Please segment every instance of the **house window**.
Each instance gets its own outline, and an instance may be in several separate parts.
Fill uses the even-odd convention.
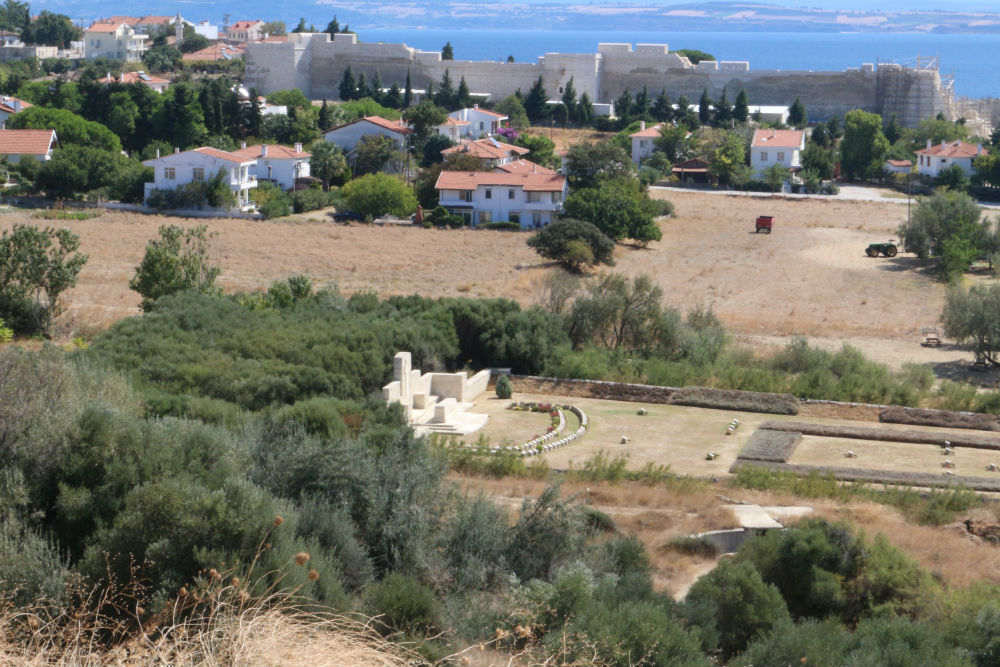
[[[508,216],[510,222],[514,222],[520,224],[520,211],[511,211]]]
[[[192,174],[193,180],[204,180],[205,176],[203,167],[195,167]]]
[[[484,223],[488,223],[492,222],[492,218],[491,211],[479,211],[479,223],[483,224]]]
[[[485,199],[489,200],[492,199],[492,190],[488,188],[486,189],[485,190]]]
[[[541,201],[539,192],[527,192],[527,203],[537,203]]]
[[[479,123],[479,130],[483,130],[484,128],[484,124],[481,120]]]
[[[551,196],[552,198],[552,203],[560,203],[562,200],[562,193],[560,192],[553,192]]]
[[[469,190],[465,190],[467,191],[463,191],[463,197],[462,195],[463,200],[467,202],[471,202],[472,200],[473,191]]]
[[[164,178],[167,180],[176,180],[176,169],[173,167],[164,167]]]
[[[768,161],[768,154],[765,150],[765,152],[761,152],[761,161],[764,162]]]
[[[543,222],[543,212],[537,211],[532,213],[532,220],[533,226],[537,229],[541,227]]]
[[[645,140],[640,140],[639,144],[640,148],[645,148],[647,144],[647,141]]]
[[[511,200],[515,199],[515,190],[513,189],[509,189],[508,192],[508,199]]]
[[[777,155],[777,161],[782,162],[785,160],[785,153],[783,152],[778,152]]]

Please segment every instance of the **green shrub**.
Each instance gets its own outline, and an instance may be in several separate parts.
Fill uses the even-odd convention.
[[[663,548],[675,552],[707,559],[714,558],[719,555],[720,548],[713,542],[705,537],[683,536],[678,536],[670,539]]]
[[[506,400],[511,398],[513,392],[510,380],[506,374],[501,374],[497,380],[495,387],[495,393],[498,398]]]
[[[438,601],[432,590],[412,577],[396,573],[390,573],[381,581],[368,587],[365,593],[365,603],[366,613],[374,616],[383,627],[383,634],[392,634],[402,632],[418,635],[425,635],[433,632],[439,625],[439,606]]]
[[[329,196],[322,189],[314,188],[310,188],[296,191],[292,195],[292,200],[293,208],[295,213],[302,213],[323,208],[329,205]]]
[[[479,223],[478,228],[486,230],[513,231],[522,231],[523,229],[520,223],[516,222],[502,221],[495,222]]]
[[[13,338],[13,330],[6,326],[3,320],[0,318],[0,344],[10,342]]]

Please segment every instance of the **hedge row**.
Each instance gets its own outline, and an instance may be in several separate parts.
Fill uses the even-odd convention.
[[[761,429],[798,432],[805,435],[917,444],[927,444],[943,446],[946,440],[953,446],[992,450],[1000,450],[1000,438],[981,435],[958,433],[933,433],[925,431],[892,429],[875,427],[817,424],[789,421],[767,421],[759,425]]]
[[[790,471],[802,476],[815,472],[822,474],[832,474],[838,481],[857,482],[932,488],[937,487],[956,487],[961,485],[968,489],[984,492],[1000,492],[1000,477],[985,477],[922,473],[855,468],[818,466],[737,459],[730,468],[730,472],[734,473],[743,466],[761,467],[777,471]]]
[[[891,406],[879,411],[879,421],[886,423],[895,423],[938,427],[993,431],[1000,431],[1000,423],[996,415],[985,413],[975,413]]]
[[[801,441],[803,434],[796,432],[764,429],[760,428],[753,433],[739,452],[738,459],[783,463],[788,461]]]
[[[722,409],[773,414],[795,415],[799,412],[798,400],[790,394],[784,394],[716,389],[700,387],[685,387],[674,392],[668,399],[669,404],[706,408]]]

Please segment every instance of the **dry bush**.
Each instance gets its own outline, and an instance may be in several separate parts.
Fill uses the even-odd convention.
[[[931,488],[940,487],[956,487],[963,486],[967,489],[984,492],[1000,492],[1000,479],[983,477],[935,474],[858,468],[817,466],[767,462],[738,459],[729,470],[734,473],[740,468],[746,466],[762,467],[777,471],[790,471],[802,476],[815,472],[832,475],[837,481],[867,483]]]
[[[794,415],[798,414],[798,401],[793,395],[745,391],[715,389],[700,387],[685,387],[674,392],[669,399],[669,404],[697,407],[773,414]]]
[[[858,426],[819,424],[800,422],[765,421],[759,428],[784,431],[795,431],[805,435],[879,441],[937,445],[942,446],[946,440],[953,446],[990,450],[1000,450],[1000,439],[988,436],[959,433],[939,433],[924,431]]]
[[[739,452],[738,459],[785,463],[790,459],[802,439],[802,433],[798,432],[773,430],[760,428],[753,433]]]
[[[937,427],[995,431],[1000,430],[1000,422],[994,414],[960,412],[943,410],[910,408],[898,406],[892,406],[879,411],[879,421],[887,423],[895,423]]]

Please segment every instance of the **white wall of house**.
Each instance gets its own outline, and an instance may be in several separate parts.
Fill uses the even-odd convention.
[[[403,150],[406,145],[407,135],[388,129],[376,124],[362,120],[357,122],[327,131],[324,135],[325,140],[342,148],[345,153],[352,152],[364,135],[388,136],[394,143],[395,147],[399,150]]]
[[[460,131],[464,136],[475,138],[485,134],[491,135],[497,133],[501,125],[502,119],[494,114],[479,109],[478,106],[458,110],[450,113],[450,117],[460,120],[469,122],[469,125],[461,126]]]
[[[256,178],[251,172],[255,164],[255,159],[236,162],[219,158],[193,150],[173,154],[142,162],[147,166],[154,167],[154,182],[145,184],[144,197],[145,200],[153,189],[167,190],[174,189],[195,181],[212,179],[222,168],[227,176],[227,183],[237,198],[238,206],[244,207],[249,204],[249,190],[257,186]]]
[[[439,190],[439,203],[451,212],[468,216],[471,224],[476,225],[489,222],[508,221],[518,221],[523,228],[536,228],[548,225],[561,211],[567,192],[565,184],[562,191],[550,192],[524,191],[523,187],[502,185],[496,186],[479,185],[475,190]]]
[[[776,164],[781,164],[790,169],[801,167],[800,152],[799,147],[768,146],[764,148],[754,146],[751,150],[751,167],[754,171],[758,175],[768,168]]]
[[[654,149],[654,139],[650,137],[632,137],[632,160],[635,164],[639,164],[642,160],[651,155]]]
[[[289,190],[294,187],[296,179],[310,177],[310,164],[309,157],[291,158],[258,157],[251,173],[256,178],[260,180],[269,179],[274,180],[278,186],[285,190]]]
[[[133,62],[139,61],[144,53],[148,50],[148,35],[138,33],[132,28],[125,24],[121,24],[114,32],[88,31],[84,34],[85,56],[89,61],[99,58],[115,59]]]
[[[918,173],[930,177],[935,178],[944,170],[954,165],[958,165],[970,177],[973,173],[973,162],[976,156],[963,157],[949,156],[926,155],[919,152],[917,154],[917,165]]]

